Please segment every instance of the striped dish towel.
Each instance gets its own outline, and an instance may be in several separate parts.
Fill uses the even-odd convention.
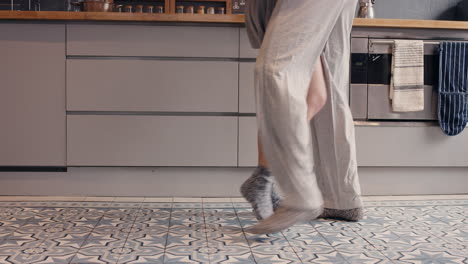
[[[439,124],[441,128],[446,135],[453,136],[460,134],[464,129],[468,122],[468,43],[456,42],[443,42],[440,44],[439,71],[439,76],[438,91],[439,95],[438,102],[438,112]]]
[[[390,87],[390,98],[392,101],[392,108],[394,112],[411,112],[424,110],[424,42],[416,40],[395,40],[393,50],[392,71],[392,75]]]

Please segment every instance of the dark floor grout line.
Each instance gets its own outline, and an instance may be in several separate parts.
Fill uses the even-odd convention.
[[[165,263],[166,256],[166,252],[169,236],[169,232],[170,232],[172,216],[173,208],[173,202],[171,202],[171,206],[169,216],[168,223],[168,227],[165,238],[165,241],[163,255],[163,263]]]
[[[202,209],[201,207],[203,217],[203,221],[205,232],[206,243],[206,247],[209,248],[209,243],[208,234],[206,233],[207,227],[205,214],[205,210],[203,198],[201,204]],[[211,264],[211,254],[207,253],[209,262]]]
[[[136,211],[134,216],[135,216],[133,220],[132,225],[130,228],[126,238],[122,247],[122,249],[125,248],[126,245],[129,237],[132,231],[133,227],[134,227],[138,217],[139,213],[140,212],[142,211],[143,201],[141,202],[139,202],[138,210]],[[120,264],[120,258],[123,256],[121,255],[120,255],[117,261],[117,264]]]
[[[259,264],[258,263],[253,252],[252,247],[251,249],[251,244],[245,232],[242,222],[241,222],[238,214],[237,211],[240,208],[236,208],[233,202],[234,213],[235,211],[236,217],[237,219],[240,227],[242,231],[242,233],[246,241],[248,246],[251,253],[251,255],[255,264]]]
[[[90,235],[92,234],[96,227],[101,221],[105,215],[105,211],[100,217],[99,219],[95,224],[92,229],[86,236],[86,237],[80,245],[74,254],[72,258],[71,258],[69,263],[72,263],[73,261],[73,260],[83,246],[87,241]]]
[[[383,256],[388,260],[393,263],[395,262],[387,256],[387,255],[383,253],[384,252],[380,250],[372,243],[366,238],[360,235],[353,227],[354,226],[350,226],[351,231],[368,243],[368,244],[374,248]]]
[[[285,235],[283,231],[281,233],[286,241],[287,241],[289,245],[292,249],[293,251],[296,255],[300,261],[301,263],[305,263],[303,261],[294,248],[294,247],[289,240]]]
[[[336,252],[338,256],[339,254],[347,263],[351,264],[353,263],[351,263],[339,252],[325,236],[313,225],[312,225],[311,221],[306,222],[313,227],[312,228],[327,242]]]

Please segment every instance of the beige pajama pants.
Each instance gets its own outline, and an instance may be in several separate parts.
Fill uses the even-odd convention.
[[[290,207],[304,209],[315,209],[321,207],[336,209],[349,209],[361,207],[360,186],[357,171],[355,148],[354,124],[348,102],[350,53],[350,33],[355,12],[357,0],[249,0],[246,17],[247,30],[253,47],[260,47],[255,69],[255,91],[258,129],[265,157],[276,180],[284,196],[283,205]],[[307,94],[315,64],[320,57],[323,64],[327,89],[328,101],[322,110],[309,123],[307,119]]]

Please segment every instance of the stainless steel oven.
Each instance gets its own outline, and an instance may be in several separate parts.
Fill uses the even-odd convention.
[[[437,120],[436,109],[437,111],[437,92],[436,94],[438,70],[437,53],[438,42],[429,40],[425,40],[424,69],[425,106],[424,111],[403,113],[392,111],[391,102],[389,98],[389,91],[391,75],[392,50],[394,39],[360,38],[353,38],[352,41],[350,98],[350,104],[353,114],[355,120],[370,120],[391,121],[395,120],[410,121],[432,121]]]

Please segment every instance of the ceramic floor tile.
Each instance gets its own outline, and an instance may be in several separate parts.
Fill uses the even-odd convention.
[[[415,249],[410,252],[402,252],[402,257],[397,260],[413,263],[463,263],[467,260],[465,257],[461,257],[450,255],[449,253],[442,251],[433,251],[421,249]]]
[[[201,232],[192,232],[188,231],[183,234],[178,234],[169,232],[167,237],[167,241],[164,258],[164,263],[209,263],[209,256],[206,250],[207,242],[205,233]]]
[[[208,241],[208,245],[207,252],[209,252],[210,263],[255,263],[249,244],[243,231],[237,215],[234,209],[224,209],[220,208],[216,209],[208,208],[204,208],[205,224],[206,225],[205,230]]]
[[[134,214],[135,216],[135,222],[152,221],[152,222],[159,221],[165,221],[163,222],[169,221],[169,220],[171,216],[171,208],[141,208],[139,211]]]
[[[98,197],[89,196],[84,199],[85,202],[112,202],[114,201],[116,197],[107,197],[101,196],[103,197],[96,196]]]
[[[174,206],[173,205],[172,203],[167,203],[151,202],[145,203],[145,202],[141,204],[141,208],[154,209],[170,209]]]
[[[232,202],[231,198],[202,198],[202,202],[205,203],[231,203],[232,205]]]
[[[196,197],[186,197],[188,198],[180,197],[174,197],[173,200],[174,203],[202,203],[202,198]]]
[[[0,263],[196,263],[407,263],[467,263],[467,200],[368,200],[364,209],[366,217],[360,222],[347,222],[320,219],[297,225],[281,233],[258,236],[244,232],[244,228],[258,222],[253,215],[250,205],[237,198],[216,200],[212,199],[179,200],[181,203],[172,203],[167,200],[156,200],[140,199],[126,202],[90,201],[65,201],[61,198],[51,198],[47,201],[41,201],[36,197],[31,201],[0,201]]]
[[[231,203],[224,203],[218,202],[220,203],[203,203],[203,208],[223,209],[233,209],[233,204]]]
[[[234,203],[248,203],[248,202],[245,198],[241,197],[233,197],[232,199],[231,197],[231,202]]]
[[[181,209],[196,208],[201,209],[203,208],[203,204],[201,202],[199,203],[174,203],[172,204],[172,208],[177,209]]]
[[[143,202],[146,203],[171,203],[173,202],[173,198],[171,197],[145,197]]]
[[[121,255],[127,253],[121,249],[124,247],[125,241],[121,240],[116,240],[118,241],[114,241],[103,243],[100,245],[96,243],[83,245],[78,251],[71,261],[71,263],[104,263],[117,263]]]
[[[69,263],[72,258],[77,251],[77,249],[73,248],[57,246],[54,242],[50,241],[36,241],[15,246],[13,243],[9,246],[4,247],[0,247],[0,256],[8,255],[8,263]]]
[[[118,263],[163,263],[164,254],[164,250],[165,244],[143,245],[137,241],[131,240],[127,240],[123,248],[121,248]]]
[[[291,245],[282,233],[269,234],[265,235],[254,235],[244,231],[247,242],[252,252],[254,260],[258,263],[301,263],[301,261]],[[242,229],[258,222],[255,218],[251,210],[252,209],[242,209],[236,208],[235,211]]]
[[[145,199],[145,197],[115,197],[114,202],[115,203],[140,203],[144,201]]]

